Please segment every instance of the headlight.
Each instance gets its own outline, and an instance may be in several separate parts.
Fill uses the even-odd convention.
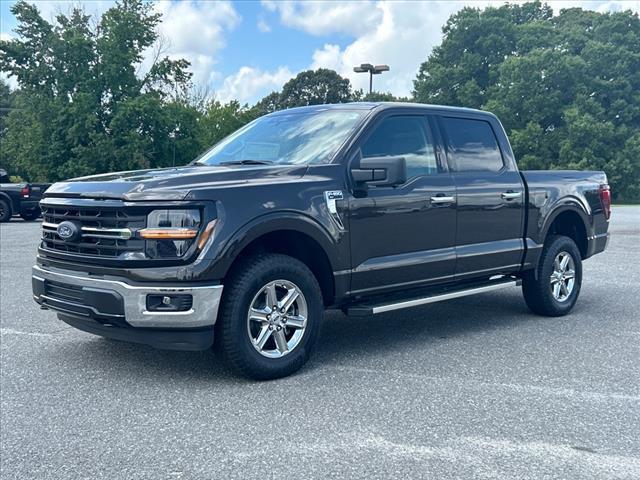
[[[167,209],[165,210],[153,210],[147,217],[147,227],[138,231],[139,237],[146,240],[145,250],[148,257],[153,258],[173,258],[182,257],[196,240],[201,223],[200,211],[196,209]]]

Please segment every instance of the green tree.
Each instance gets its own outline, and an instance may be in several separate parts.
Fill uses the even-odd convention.
[[[280,103],[280,93],[274,91],[269,94],[255,104],[252,108],[256,116],[259,116],[273,112],[283,108]]]
[[[278,106],[281,108],[288,108],[300,106],[336,103],[344,103],[352,100],[352,94],[350,81],[342,77],[332,70],[320,68],[321,69],[303,71],[286,83],[283,87],[278,100]]]
[[[509,135],[521,168],[572,168],[605,170],[612,185],[615,199],[640,199],[640,158],[637,154],[640,131],[640,19],[633,12],[598,13],[577,8],[566,9],[553,17],[551,8],[537,1],[525,4],[483,9],[466,8],[453,15],[443,28],[444,40],[421,66],[414,82],[414,96],[419,102],[465,106],[490,110],[500,117]]]
[[[14,100],[15,108],[6,118],[6,130],[0,155],[3,164],[11,164],[20,175],[29,180],[52,181],[75,176],[108,171],[172,165],[174,147],[179,147],[180,159],[200,149],[194,146],[198,141],[187,137],[196,133],[178,126],[196,122],[197,112],[179,99],[179,93],[189,89],[188,61],[157,57],[145,75],[137,73],[145,51],[153,47],[157,40],[156,29],[161,17],[152,10],[152,4],[139,0],[121,0],[103,14],[94,27],[91,18],[80,9],[73,9],[69,15],[58,15],[55,24],[50,24],[42,18],[36,6],[19,0],[11,9],[18,22],[16,39],[0,42],[0,69],[17,79],[19,89]]]
[[[199,135],[200,144],[206,147],[213,145],[260,115],[268,112],[261,112],[255,108],[251,109],[241,106],[238,101],[232,101],[226,104],[223,104],[217,101],[212,101],[207,104],[199,122]]]
[[[408,102],[412,100],[405,97],[395,97],[392,93],[388,92],[373,91],[365,94],[362,89],[358,89],[352,93],[352,101],[375,102]]]

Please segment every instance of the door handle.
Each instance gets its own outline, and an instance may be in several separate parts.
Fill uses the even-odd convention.
[[[508,192],[504,192],[501,194],[501,198],[508,201],[520,198],[522,193],[521,192],[507,191]]]
[[[432,196],[430,199],[431,204],[437,205],[442,204],[448,204],[455,203],[456,201],[454,196],[447,196],[441,195],[443,196]]]

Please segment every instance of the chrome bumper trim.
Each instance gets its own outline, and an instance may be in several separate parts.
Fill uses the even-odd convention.
[[[121,281],[103,279],[44,269],[37,265],[32,267],[32,276],[40,280],[49,280],[55,282],[83,287],[114,291],[121,295],[124,301],[125,321],[134,327],[149,328],[191,328],[211,326],[215,324],[223,288],[223,285],[201,286],[172,286],[130,285]],[[151,312],[146,309],[146,298],[147,294],[191,294],[193,298],[193,305],[190,310],[182,312]]]

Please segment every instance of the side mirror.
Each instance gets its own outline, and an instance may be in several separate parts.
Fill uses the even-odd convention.
[[[406,182],[406,162],[404,157],[398,156],[385,156],[381,157],[375,157],[361,158],[358,167],[350,169],[354,181],[358,184],[364,183],[374,186],[396,186]]]

